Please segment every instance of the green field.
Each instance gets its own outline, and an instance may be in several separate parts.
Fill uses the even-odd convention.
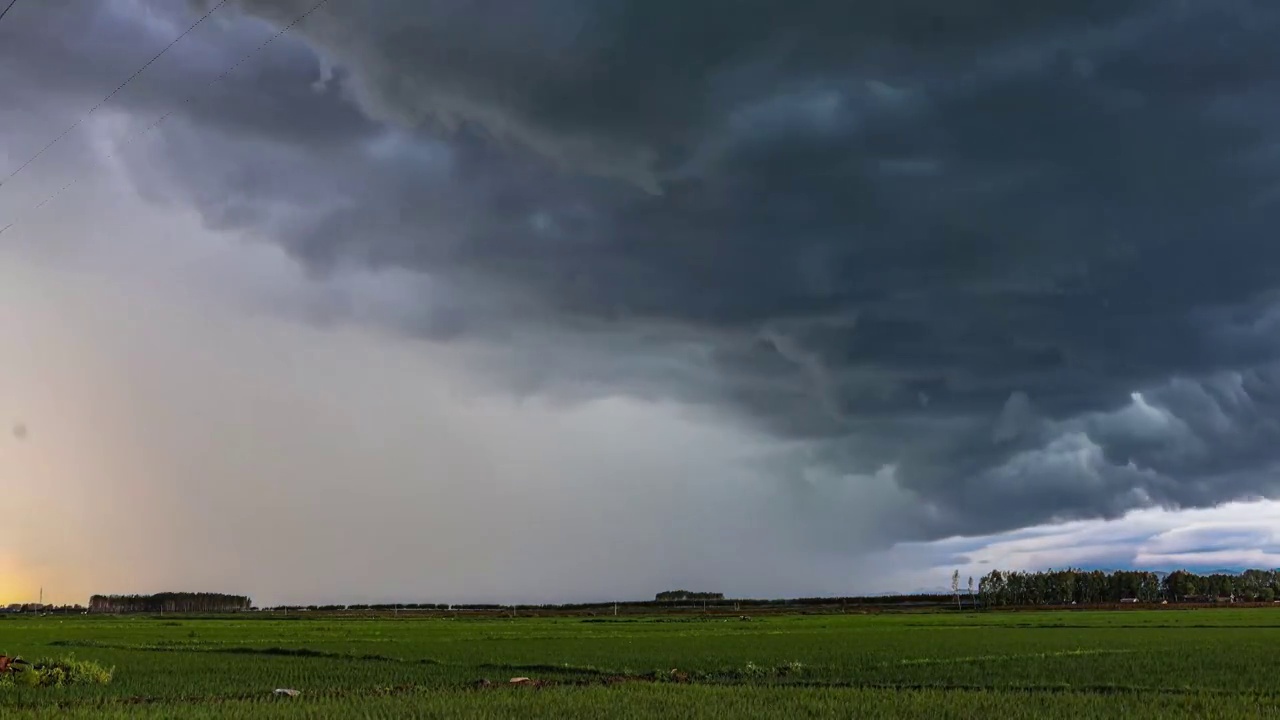
[[[945,717],[1053,718],[1280,717],[1280,609],[1217,610],[793,615],[752,618],[651,617],[643,618],[394,619],[229,617],[225,619],[58,617],[0,619],[0,652],[27,657],[74,655],[115,669],[108,685],[40,688],[0,686],[0,717],[435,717],[588,718],[611,717]],[[514,675],[538,680],[542,687],[510,687]],[[272,698],[274,688],[297,688],[298,698]],[[475,687],[485,677],[494,687]]]

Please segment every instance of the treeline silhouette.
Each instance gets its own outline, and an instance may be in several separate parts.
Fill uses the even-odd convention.
[[[566,612],[609,611],[615,606],[633,611],[640,610],[698,609],[739,610],[749,608],[795,608],[855,606],[934,605],[953,603],[953,596],[949,594],[912,594],[908,595],[894,595],[757,599],[716,599],[660,600],[545,604],[442,603],[408,603],[301,605],[281,605],[261,608],[265,612],[277,612],[412,611],[450,611],[457,612],[480,611],[524,612],[549,611]]]
[[[1216,602],[1270,602],[1280,598],[1280,570],[1248,570],[1238,574],[1226,572],[1203,574],[1180,570],[1167,574],[1135,570],[1101,571],[1070,568],[1035,572],[993,570],[979,580],[976,603],[966,596],[961,599],[964,606],[1000,607],[1141,602],[1199,603]],[[741,610],[749,608],[810,608],[954,605],[956,595],[946,593],[775,599],[727,599],[720,593],[673,590],[658,593],[654,600],[552,604],[442,603],[412,603],[281,605],[262,610],[338,612],[363,611],[548,611],[575,612],[610,611],[615,605],[634,611],[688,608],[693,609]],[[168,593],[149,595],[93,595],[88,610],[97,613],[219,613],[257,610],[248,596],[213,593]]]
[[[244,611],[251,609],[252,605],[251,599],[247,596],[212,593],[167,592],[150,595],[93,595],[90,600],[89,611],[97,613],[158,613],[162,612],[179,613],[214,613]]]
[[[685,590],[671,590],[658,593],[655,597],[655,601],[660,602],[666,602],[696,600],[724,600],[724,593],[712,592],[693,592]]]
[[[0,606],[0,614],[33,613],[57,613],[62,614],[79,613],[85,611],[84,607],[78,604],[66,605],[58,605],[34,603],[16,603],[6,606]]]
[[[994,570],[979,580],[978,596],[982,605],[988,607],[1069,604],[1090,604],[1132,602],[1273,602],[1280,594],[1280,571],[1251,569],[1238,574],[1222,572],[1202,575],[1181,569],[1164,575],[1148,571],[1123,570],[1108,572],[1097,570],[1068,569],[1037,572],[1004,571]]]

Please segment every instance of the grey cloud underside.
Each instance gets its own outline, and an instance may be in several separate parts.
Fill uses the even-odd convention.
[[[94,114],[102,114],[124,107],[144,121],[154,121],[169,113],[195,113],[227,132],[249,134],[282,141],[309,141],[320,147],[351,142],[374,130],[374,124],[330,87],[318,92],[312,85],[322,74],[317,56],[300,40],[286,36],[277,40],[222,82],[213,81],[260,45],[278,30],[268,24],[227,26],[222,20],[225,8],[201,24]],[[47,142],[76,121],[198,19],[179,3],[95,2],[88,0],[59,0],[15,9],[0,30],[0,86],[5,107],[39,112]],[[292,132],[305,117],[308,131],[304,136]],[[25,149],[29,154],[40,148],[34,141]]]
[[[328,3],[299,30],[343,74],[318,94],[312,87],[320,62],[296,41],[224,90],[223,103],[197,105],[132,158],[140,188],[196,204],[214,226],[266,235],[320,273],[349,265],[409,269],[448,289],[447,302],[422,309],[415,331],[518,341],[520,327],[551,328],[596,342],[599,367],[576,363],[562,382],[583,377],[720,404],[779,436],[813,445],[813,462],[833,472],[866,475],[895,464],[894,480],[916,499],[897,527],[910,537],[992,532],[1057,518],[1116,515],[1149,504],[1200,506],[1279,491],[1272,468],[1280,457],[1280,376],[1273,294],[1280,286],[1280,261],[1269,231],[1278,208],[1280,9],[1261,1],[969,3],[911,2],[394,2],[343,0]],[[312,5],[302,0],[242,0],[236,7],[281,25]],[[558,378],[549,360],[529,377]],[[600,349],[628,337],[625,356]],[[680,371],[636,359],[668,358]]]

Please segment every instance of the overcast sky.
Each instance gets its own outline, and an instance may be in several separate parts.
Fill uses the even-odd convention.
[[[260,603],[395,600],[541,601],[643,597],[675,586],[757,596],[916,590],[946,584],[953,566],[978,576],[991,567],[1280,566],[1280,482],[1280,104],[1280,7],[1265,0],[1043,0],[1037,3],[923,0],[328,0],[20,0],[0,24],[0,203],[0,475],[0,602],[35,596],[83,602],[89,593],[201,589],[251,593]],[[116,93],[118,86],[196,23],[193,29]]]

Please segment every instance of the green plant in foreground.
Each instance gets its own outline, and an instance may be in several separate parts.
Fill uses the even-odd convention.
[[[109,669],[91,661],[78,660],[71,656],[57,659],[44,658],[27,664],[13,666],[11,671],[0,675],[0,688],[17,687],[59,687],[81,685],[104,685],[110,683],[113,675],[113,669]]]

